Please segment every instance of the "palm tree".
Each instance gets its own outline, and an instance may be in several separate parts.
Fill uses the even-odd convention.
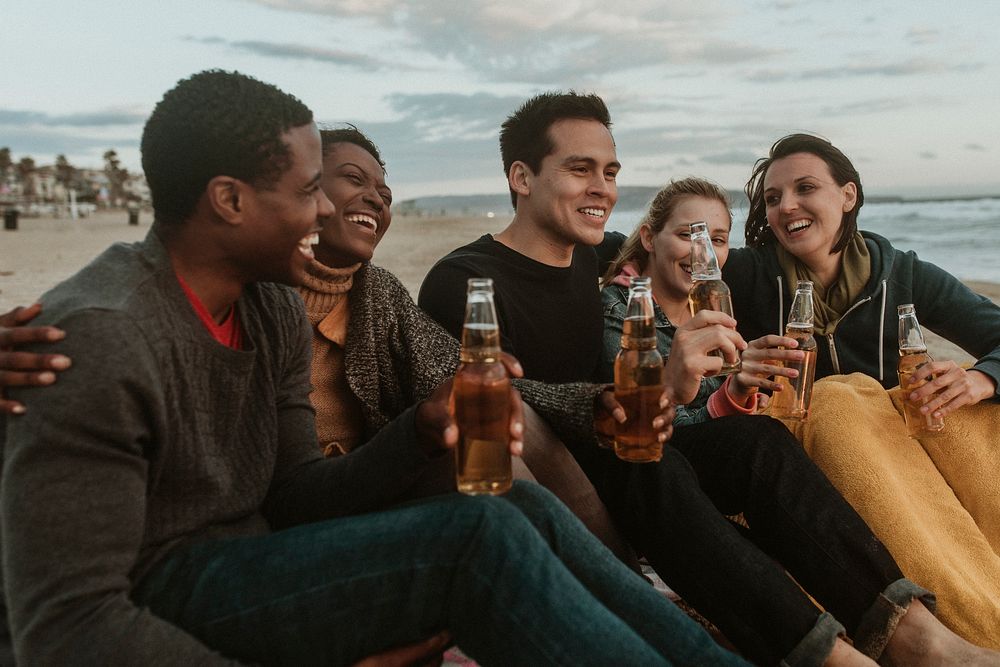
[[[128,173],[127,169],[121,168],[117,154],[114,149],[110,149],[105,152],[103,156],[105,163],[105,173],[108,179],[110,190],[111,201],[118,205],[125,197],[124,184],[128,177]]]
[[[0,194],[6,194],[9,192],[8,185],[9,185],[8,178],[12,170],[13,164],[9,147],[2,147],[0,150]]]
[[[35,194],[35,184],[34,175],[36,171],[35,161],[30,156],[25,156],[16,164],[16,171],[18,175],[18,179],[22,185],[22,192],[25,197],[33,197]]]

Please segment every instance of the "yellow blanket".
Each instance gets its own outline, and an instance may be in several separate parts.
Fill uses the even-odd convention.
[[[898,387],[887,392],[873,378],[860,374],[831,376],[815,383],[809,418],[805,423],[787,422],[808,453],[891,552],[906,576],[937,594],[939,618],[957,633],[979,645],[1000,649],[1000,405],[988,400],[946,416],[944,431],[918,440],[908,437],[902,417],[901,393]]]

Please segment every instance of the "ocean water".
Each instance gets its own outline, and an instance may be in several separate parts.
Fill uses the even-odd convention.
[[[859,217],[859,228],[885,236],[899,249],[915,251],[920,259],[931,262],[964,280],[988,281],[1000,284],[1000,198],[983,198],[979,199],[911,202],[870,202],[864,204]],[[607,230],[628,233],[641,221],[643,211],[616,211],[612,215],[607,226]],[[733,209],[733,230],[731,247],[743,246],[743,226],[746,215],[745,208]]]

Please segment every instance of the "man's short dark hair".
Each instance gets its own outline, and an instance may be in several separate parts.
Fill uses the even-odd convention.
[[[233,177],[261,188],[271,187],[290,166],[290,150],[281,136],[289,130],[313,122],[313,113],[301,101],[274,86],[237,72],[207,70],[180,81],[156,106],[146,123],[141,141],[142,165],[151,194],[156,221],[175,225],[190,217],[211,178],[222,175]]]
[[[501,126],[500,147],[505,177],[509,173],[512,164],[517,161],[525,163],[534,174],[539,172],[543,158],[555,149],[548,130],[555,122],[565,119],[595,120],[610,129],[611,125],[610,115],[604,101],[595,94],[579,94],[572,90],[568,92],[549,92],[532,97],[506,119]],[[516,193],[511,190],[511,199],[516,210]]]

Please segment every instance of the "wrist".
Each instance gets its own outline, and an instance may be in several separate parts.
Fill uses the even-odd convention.
[[[977,401],[985,400],[995,396],[997,389],[997,383],[992,377],[983,372],[973,368],[967,371],[970,381],[973,386],[973,394]]]
[[[757,406],[757,392],[752,392],[749,396],[749,400],[741,402],[735,400],[728,390],[728,385],[732,384],[732,375],[726,379],[721,387],[710,396],[707,404],[709,415],[713,418],[735,414],[752,414],[756,412]]]
[[[757,391],[757,387],[745,385],[738,380],[735,375],[730,375],[721,387],[726,393],[728,400],[741,407],[749,408],[751,401],[756,407]]]

